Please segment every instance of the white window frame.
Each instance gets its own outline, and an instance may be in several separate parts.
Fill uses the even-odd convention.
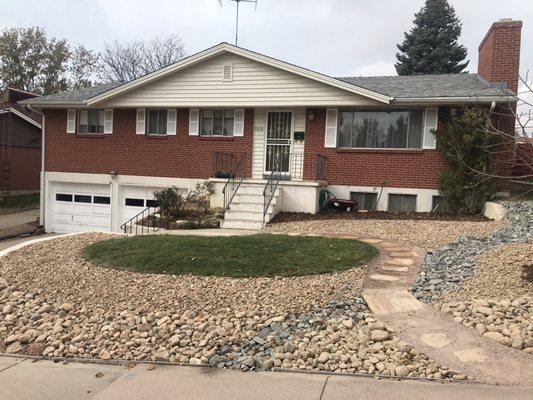
[[[224,108],[220,108],[214,109],[207,108],[205,109],[201,109],[199,115],[199,136],[204,137],[235,137],[235,109]],[[203,129],[204,113],[207,112],[212,112],[213,114],[210,120],[214,121],[214,113],[220,110],[223,114],[222,121],[222,128],[224,129],[225,124],[224,122],[226,118],[225,113],[230,110],[233,114],[232,123],[232,128],[231,135],[218,135],[212,134],[210,135],[201,133]]]
[[[95,135],[103,135],[105,132],[105,120],[106,120],[105,116],[106,110],[104,109],[78,109],[76,115],[76,133],[80,134]],[[90,112],[98,112],[98,127],[102,126],[102,132],[89,132],[90,123],[89,125],[90,117]],[[82,120],[82,113],[87,112],[87,132],[81,132]],[[100,122],[100,116],[103,117]]]
[[[168,135],[168,109],[158,108],[147,108],[145,115],[146,120],[145,121],[145,131],[146,135],[151,136],[164,136]],[[154,133],[149,131],[150,129],[150,113],[154,111],[158,112],[157,113],[157,131],[159,132]],[[159,121],[160,123],[160,112],[163,111],[166,113],[166,117],[165,122],[161,125],[164,126],[165,131],[163,134],[160,130]]]

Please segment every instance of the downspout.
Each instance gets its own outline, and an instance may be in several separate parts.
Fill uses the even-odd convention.
[[[46,187],[45,180],[45,114],[38,111],[32,108],[29,104],[28,108],[33,111],[42,114],[41,133],[41,161],[40,184],[40,204],[39,221],[40,225],[45,226],[45,198],[46,200],[45,191]]]

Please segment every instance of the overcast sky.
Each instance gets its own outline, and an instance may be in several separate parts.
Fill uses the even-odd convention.
[[[394,65],[397,44],[403,40],[403,33],[412,27],[413,14],[423,6],[425,0],[258,0],[257,8],[250,4],[241,3],[239,45],[290,62],[333,76],[364,75],[395,75]],[[51,34],[98,51],[102,49],[105,43],[115,39],[126,40],[172,34],[179,36],[185,43],[187,52],[191,54],[223,41],[234,43],[235,15],[235,4],[228,0],[222,0],[222,8],[216,0],[1,0],[0,27],[26,27],[34,25],[42,26]],[[506,17],[523,20],[521,70],[522,74],[529,70],[533,73],[533,0],[449,0],[464,25],[460,42],[468,48],[469,71],[477,71],[477,47],[493,21]]]

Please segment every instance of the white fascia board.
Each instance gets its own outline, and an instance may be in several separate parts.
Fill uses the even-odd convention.
[[[19,111],[13,108],[7,108],[9,109],[0,110],[0,114],[4,113],[8,113],[10,112],[16,115],[30,123],[40,129],[42,128],[41,124],[40,124],[31,118],[27,116]]]
[[[356,86],[322,74],[278,60],[258,53],[225,43],[222,43],[218,45],[191,56],[183,60],[157,71],[124,84],[87,100],[87,105],[90,106],[103,101],[170,74],[189,67],[206,59],[214,57],[224,52],[228,52],[234,54],[268,65],[317,81],[366,97],[385,103],[390,103],[393,98],[389,96]]]

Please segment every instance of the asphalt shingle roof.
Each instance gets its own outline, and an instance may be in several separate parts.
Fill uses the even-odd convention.
[[[389,76],[365,77],[339,77],[335,79],[382,94],[397,98],[424,98],[447,97],[497,97],[512,94],[505,89],[505,84],[496,84],[488,82],[476,74],[443,74],[437,75]],[[63,92],[31,99],[30,103],[35,105],[56,102],[82,102],[121,85],[123,83],[108,83],[78,90]]]
[[[385,76],[369,77],[340,77],[336,79],[396,98],[421,98],[444,97],[468,97],[501,96],[511,94],[505,89],[505,85],[491,83],[485,80],[476,74],[442,74],[438,75]]]
[[[121,85],[123,84],[119,82],[103,84],[81,89],[70,91],[61,92],[32,99],[31,100],[31,104],[37,104],[50,102],[67,101],[71,101],[75,102],[80,101],[84,101]]]

